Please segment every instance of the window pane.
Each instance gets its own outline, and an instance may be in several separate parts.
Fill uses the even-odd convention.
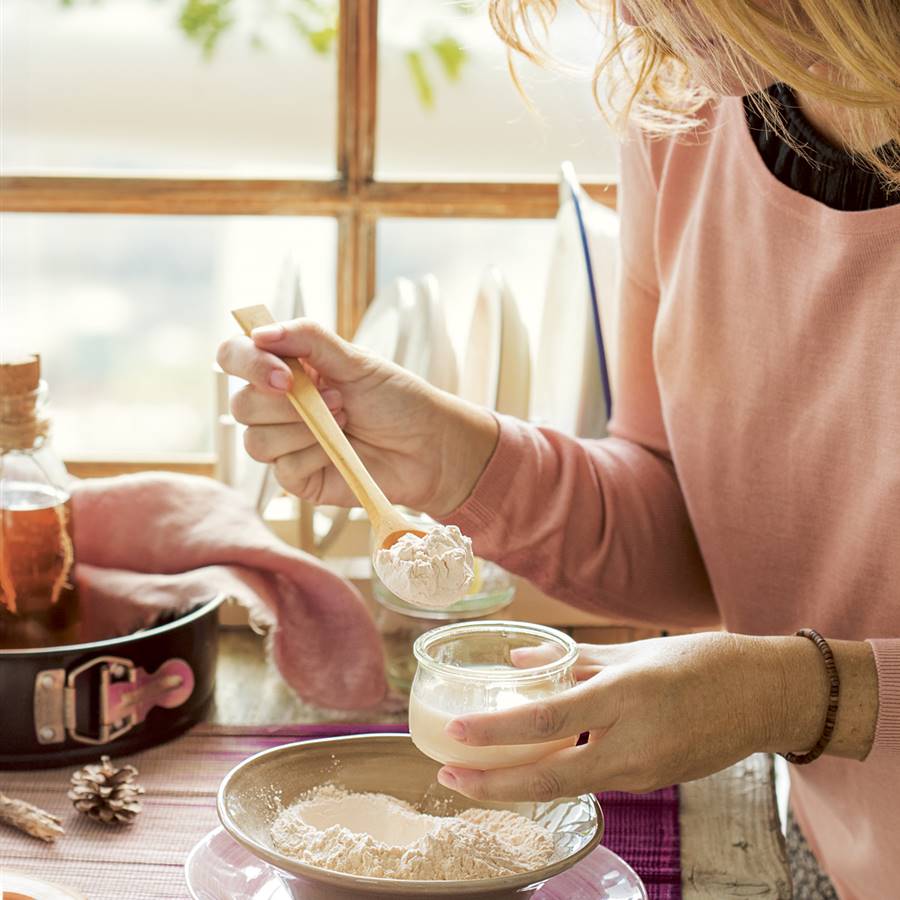
[[[616,141],[594,103],[589,73],[600,54],[602,39],[596,25],[577,3],[562,3],[551,31],[553,53],[584,70],[583,76],[550,72],[520,61],[517,68],[535,110],[529,110],[507,72],[505,47],[490,26],[485,4],[424,0],[412,4],[399,0],[380,0],[379,11],[378,177],[394,179],[555,180],[560,161],[572,159],[582,179],[609,177],[616,172]]]
[[[2,64],[2,157],[5,170],[44,168],[71,171],[90,170],[217,173],[260,177],[331,175],[335,168],[336,114],[336,28],[338,0],[312,0],[302,3],[234,0],[3,0],[0,9]]]
[[[445,220],[391,219],[379,222],[377,265],[379,287],[399,276],[417,278],[429,273],[435,275],[438,280],[449,332],[459,359],[464,359],[469,323],[479,284],[486,269],[496,265],[503,273],[516,299],[520,313],[528,331],[533,354],[540,325],[546,281],[553,244],[555,225],[553,220],[481,220],[463,219]]]
[[[213,364],[217,342],[237,329],[227,310],[256,303],[273,304],[289,257],[299,267],[307,312],[329,325],[335,323],[335,270],[336,226],[332,219],[105,216],[8,214],[0,217],[0,250],[4,263],[0,280],[2,352],[40,352],[53,406],[55,444],[65,454],[97,457],[211,451],[214,410]]]

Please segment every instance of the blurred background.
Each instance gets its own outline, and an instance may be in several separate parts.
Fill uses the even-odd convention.
[[[156,206],[153,214],[71,213],[70,189],[54,192],[54,183],[98,175],[125,178],[122,189],[145,190],[147,177],[183,178],[188,190],[200,193],[207,178],[234,182],[251,199],[261,180],[332,181],[340,178],[339,110],[355,105],[368,73],[376,72],[374,125],[369,150],[374,181],[402,185],[461,183],[545,185],[550,199],[561,160],[572,159],[582,181],[601,184],[615,179],[615,140],[593,103],[590,68],[598,53],[602,27],[574,2],[563,2],[552,32],[552,48],[572,69],[555,73],[518,63],[530,108],[509,77],[504,46],[491,29],[485,4],[435,0],[360,0],[377,18],[377,55],[370,69],[355,35],[341,39],[341,13],[353,5],[332,0],[4,0],[0,7],[2,39],[0,166],[8,184],[22,178],[42,187],[40,209],[0,215],[0,343],[5,351],[41,352],[54,406],[56,445],[68,458],[123,459],[210,453],[213,449],[214,383],[211,365],[219,340],[233,329],[226,311],[235,306],[272,301],[286,257],[298,260],[307,313],[332,326],[340,322],[339,303],[361,307],[396,276],[437,275],[453,342],[463,341],[480,277],[487,265],[499,264],[511,285],[534,348],[552,243],[554,205],[547,199],[541,218],[529,218],[512,192],[508,216],[470,217],[461,199],[452,218],[371,214],[375,255],[353,298],[339,288],[356,219],[320,214],[189,214]],[[343,52],[345,70],[359,54],[357,78],[339,77]]]

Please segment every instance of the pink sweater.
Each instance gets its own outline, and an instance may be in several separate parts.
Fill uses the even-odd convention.
[[[623,269],[613,437],[583,442],[503,418],[498,446],[474,493],[450,518],[474,537],[477,551],[539,584],[545,591],[583,609],[636,620],[692,627],[723,622],[734,632],[776,635],[808,626],[837,639],[871,640],[879,678],[879,712],[874,746],[864,763],[829,756],[792,771],[792,803],[802,827],[844,900],[900,896],[900,487],[900,207],[864,212],[837,212],[785,187],[769,173],[750,139],[739,100],[728,99],[711,112],[707,132],[677,141],[635,139],[624,152],[621,192]]]

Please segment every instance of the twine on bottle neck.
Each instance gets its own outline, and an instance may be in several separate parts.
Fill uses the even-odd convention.
[[[0,453],[16,450],[25,450],[33,448],[43,442],[49,434],[50,419],[42,409],[42,391],[40,387],[31,391],[13,394],[0,394]]]

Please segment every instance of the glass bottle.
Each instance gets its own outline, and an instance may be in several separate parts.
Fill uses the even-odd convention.
[[[26,649],[77,643],[80,617],[77,592],[71,579],[74,561],[69,480],[65,467],[50,447],[46,384],[40,378],[40,357],[30,356],[0,364],[0,649]]]

